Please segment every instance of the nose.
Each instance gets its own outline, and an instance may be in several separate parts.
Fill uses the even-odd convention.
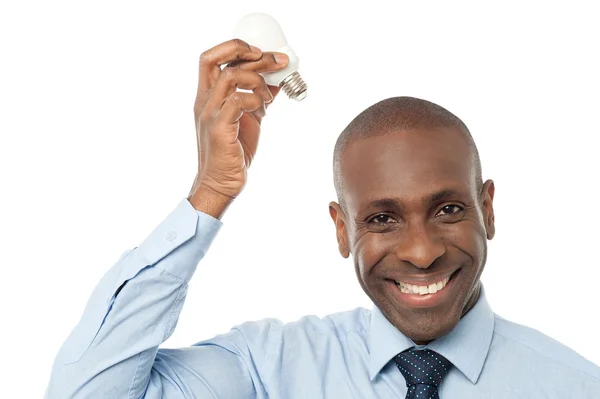
[[[441,239],[431,228],[421,223],[409,223],[396,245],[395,252],[400,260],[410,263],[416,267],[422,269],[428,268],[433,264],[435,260],[441,257],[445,252],[445,247]]]

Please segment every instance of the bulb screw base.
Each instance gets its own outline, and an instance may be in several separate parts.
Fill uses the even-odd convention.
[[[303,80],[297,71],[291,74],[282,81],[279,86],[286,94],[289,98],[294,100],[299,101],[303,100],[307,95],[307,84]]]

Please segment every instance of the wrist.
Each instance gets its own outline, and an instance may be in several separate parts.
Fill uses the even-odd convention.
[[[200,184],[187,198],[190,203],[196,210],[209,215],[217,219],[221,219],[224,214],[235,198],[233,198],[222,194],[206,185]]]

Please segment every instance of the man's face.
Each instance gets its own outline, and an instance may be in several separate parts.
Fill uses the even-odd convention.
[[[492,205],[494,190],[493,182],[488,181],[478,191],[468,143],[456,127],[402,131],[384,136],[374,136],[352,142],[343,153],[341,171],[344,188],[345,213],[336,202],[330,205],[330,213],[335,222],[342,256],[353,255],[357,275],[362,288],[390,321],[403,333],[417,343],[426,343],[451,331],[462,317],[475,303],[479,294],[479,279],[485,263],[487,250],[486,239],[492,239],[494,232],[494,219]]]

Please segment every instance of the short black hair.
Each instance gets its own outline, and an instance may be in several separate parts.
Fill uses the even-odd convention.
[[[375,103],[363,111],[352,120],[339,136],[335,144],[333,162],[334,184],[339,203],[343,206],[343,184],[341,176],[341,157],[345,149],[350,143],[363,138],[390,134],[395,132],[421,128],[457,127],[463,134],[470,148],[472,161],[475,168],[476,188],[479,193],[483,185],[482,178],[481,163],[478,150],[470,132],[465,123],[455,115],[443,107],[429,101],[412,97],[403,96],[389,98]]]

